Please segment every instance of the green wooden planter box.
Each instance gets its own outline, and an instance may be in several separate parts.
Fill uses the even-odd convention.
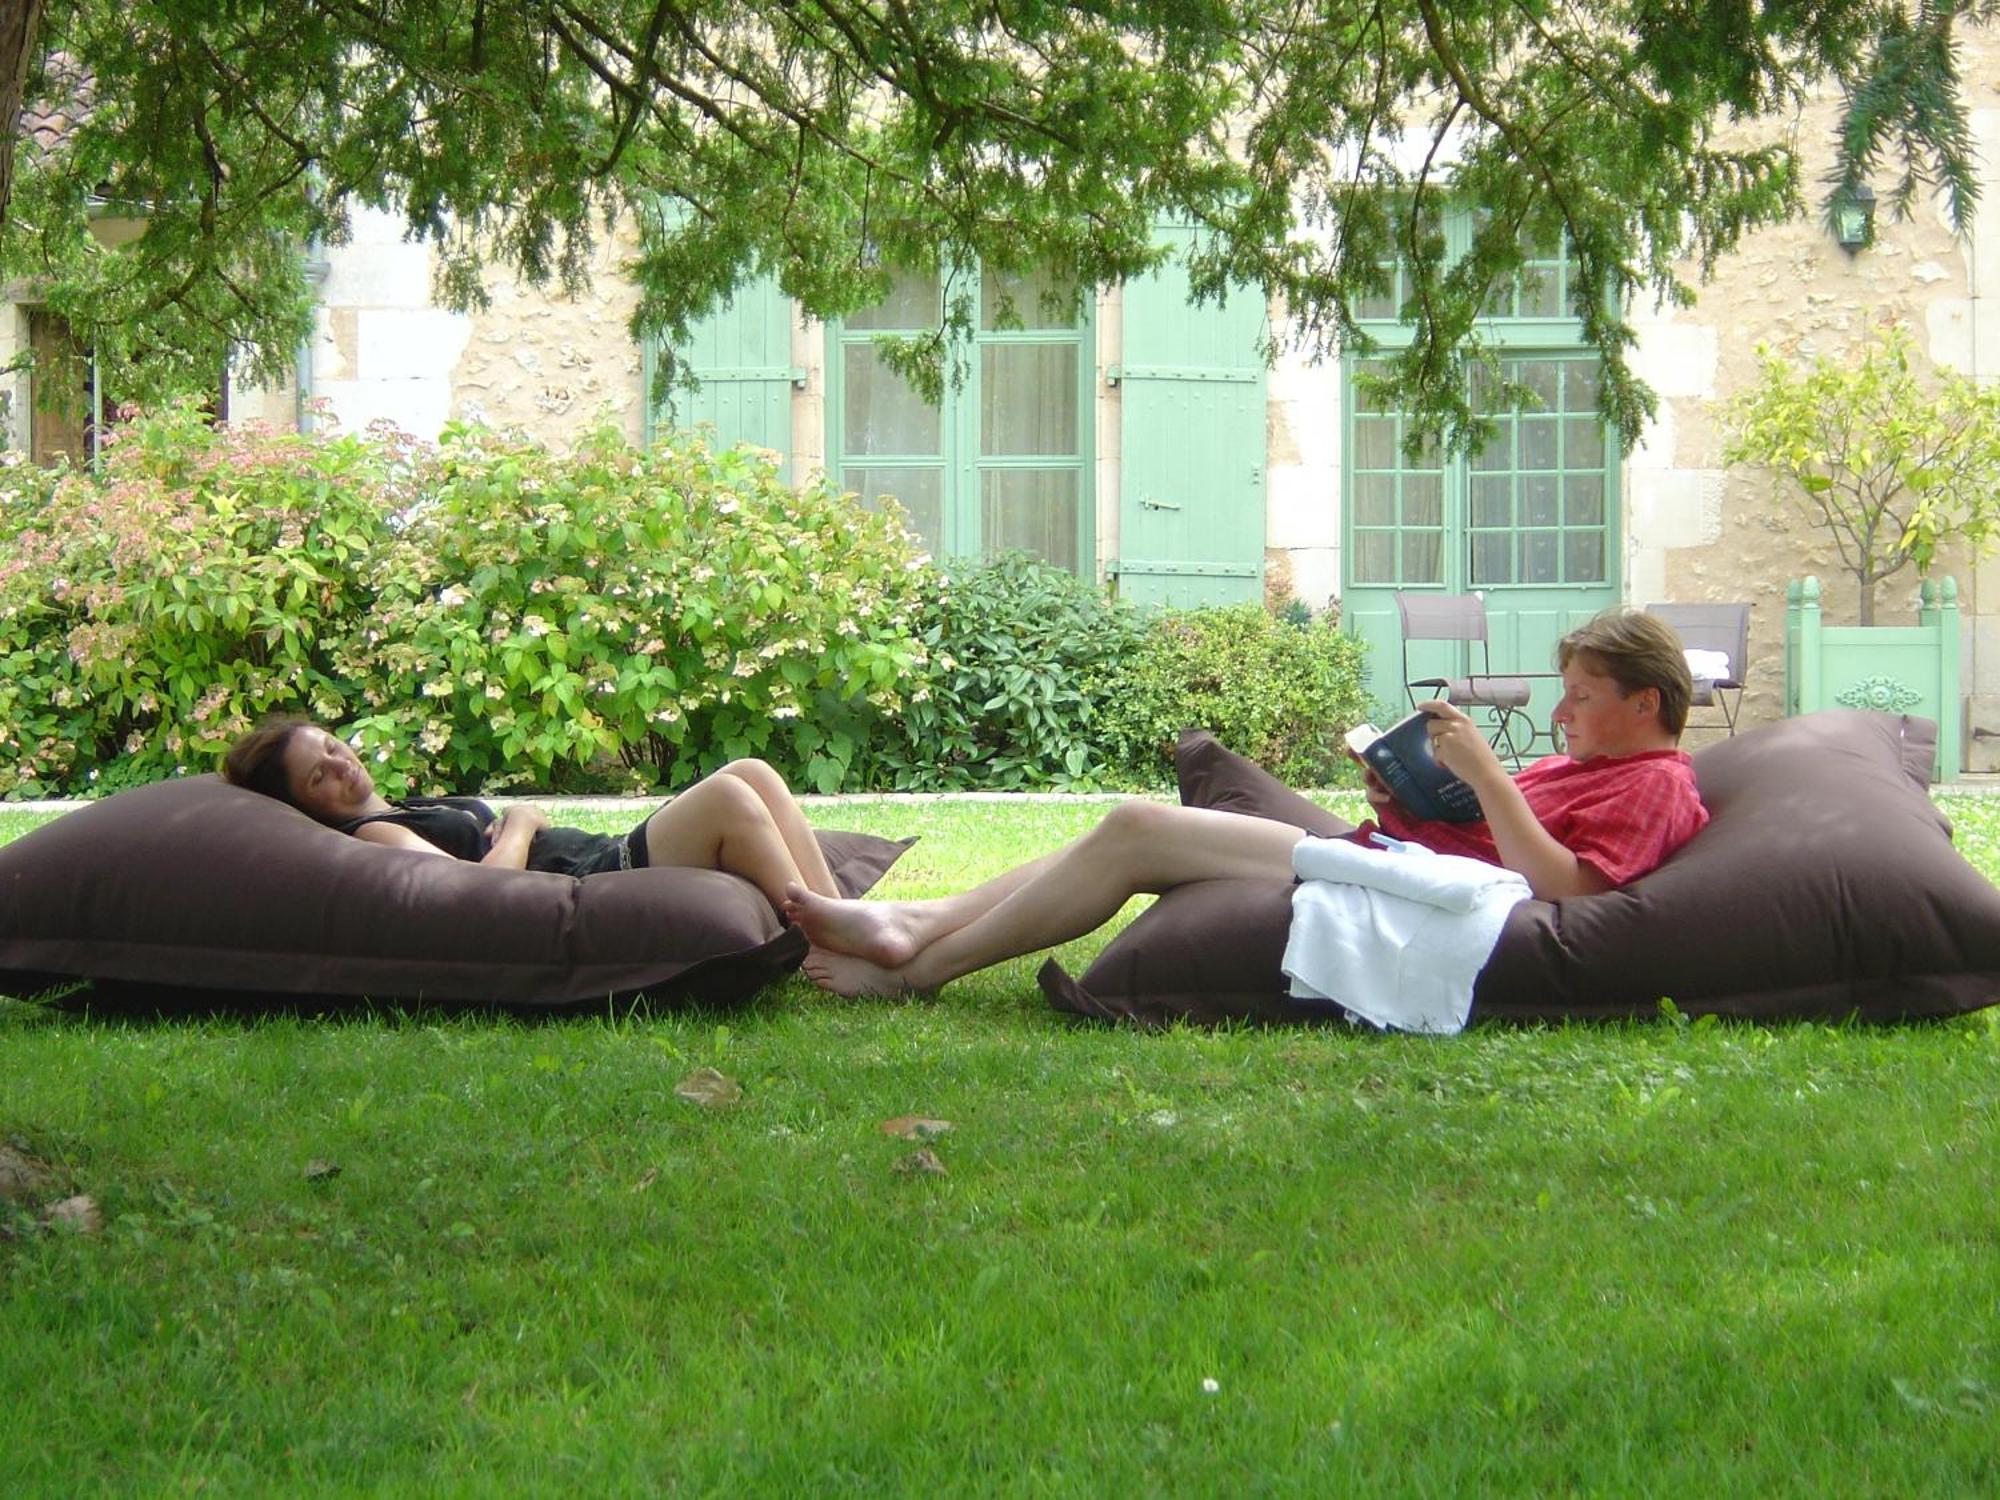
[[[1790,716],[1833,707],[1852,707],[1911,714],[1933,719],[1938,725],[1937,755],[1932,772],[1934,781],[1957,776],[1962,768],[1957,585],[1950,576],[1922,582],[1918,623],[1913,626],[1824,625],[1820,608],[1821,586],[1816,576],[1788,582],[1785,645],[1785,711]]]

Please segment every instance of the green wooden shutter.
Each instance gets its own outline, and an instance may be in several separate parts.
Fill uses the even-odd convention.
[[[761,277],[740,287],[730,300],[697,323],[686,346],[678,351],[700,383],[696,389],[675,388],[661,409],[651,399],[658,348],[649,342],[644,363],[648,406],[647,440],[671,429],[711,427],[718,446],[727,447],[747,442],[778,452],[782,476],[791,481],[792,395],[804,374],[791,363],[792,306],[773,278]]]
[[[1265,530],[1266,365],[1258,344],[1267,324],[1264,298],[1244,288],[1223,304],[1193,305],[1185,271],[1177,257],[1154,274],[1125,284],[1123,299],[1123,359],[1110,373],[1121,389],[1120,517],[1117,559],[1107,564],[1124,597],[1142,602],[1189,605],[1262,600]],[[1179,251],[1191,240],[1191,230],[1171,226],[1160,232]]]

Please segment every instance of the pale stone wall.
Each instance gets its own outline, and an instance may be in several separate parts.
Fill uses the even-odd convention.
[[[629,231],[600,238],[590,265],[590,286],[572,300],[556,290],[525,287],[508,278],[497,278],[490,284],[491,306],[468,320],[468,331],[448,372],[449,413],[504,428],[517,428],[557,447],[608,418],[636,443],[644,433],[645,396],[640,349],[630,336],[629,324],[638,300],[637,288],[621,271],[634,246]]]
[[[24,370],[0,374],[0,447],[26,452],[31,442],[30,409],[31,389],[28,375]],[[0,316],[0,368],[10,363],[28,348],[30,337],[27,305],[10,300],[4,316]]]
[[[1818,214],[1750,236],[1699,290],[1695,307],[1651,314],[1642,323],[1636,364],[1661,397],[1659,414],[1626,465],[1627,598],[1634,602],[1748,600],[1753,604],[1751,677],[1744,713],[1755,722],[1781,713],[1786,580],[1812,572],[1821,579],[1829,622],[1853,622],[1858,588],[1840,566],[1832,541],[1764,471],[1723,468],[1722,402],[1754,381],[1759,344],[1792,359],[1842,354],[1876,326],[1903,323],[1929,358],[1987,380],[2000,370],[2000,313],[1985,293],[2000,289],[2000,245],[1953,236],[1938,201],[1919,201],[1904,222],[1889,213],[1887,168],[1877,180],[1876,242],[1852,255],[1839,247]],[[2000,727],[2000,570],[1954,557],[1938,566],[1958,578],[1964,621],[1963,677],[1973,725]],[[1967,104],[1972,105],[1986,201],[2000,190],[2000,50],[1984,32],[1967,31],[1964,52]],[[1813,194],[1831,153],[1810,144],[1830,140],[1838,106],[1829,98],[1805,113],[1797,125]],[[1876,616],[1884,624],[1913,620],[1919,581],[1911,568],[1878,587]],[[1979,770],[1985,742],[1967,737]]]
[[[1121,361],[1123,333],[1122,289],[1114,288],[1101,294],[1096,305],[1096,346],[1092,388],[1096,395],[1094,418],[1095,461],[1093,475],[1096,512],[1094,554],[1101,579],[1106,561],[1118,555],[1122,480],[1122,386],[1106,385],[1105,372]]]
[[[382,419],[418,437],[432,438],[452,413],[451,370],[470,330],[467,318],[434,308],[431,301],[432,258],[427,246],[405,240],[400,222],[393,215],[363,210],[354,215],[351,241],[329,250],[315,335],[310,348],[310,393],[326,421],[353,432]]]
[[[431,298],[435,258],[429,246],[408,241],[396,216],[360,210],[349,243],[328,249],[315,337],[309,355],[309,390],[325,419],[351,432],[383,419],[420,438],[433,439],[447,421],[461,418],[524,431],[557,447],[607,416],[636,441],[641,436],[644,411],[640,354],[626,328],[638,294],[619,270],[631,246],[622,235],[602,239],[592,260],[590,288],[575,299],[498,274],[489,281],[490,307],[463,315],[437,308]],[[256,396],[245,392],[238,405],[260,399],[269,419],[289,425],[294,392],[288,387]]]
[[[1273,366],[1267,388],[1267,508],[1266,525],[1267,597],[1293,596],[1316,610],[1324,610],[1340,593],[1342,382],[1337,358],[1314,362],[1301,353],[1288,352]]]

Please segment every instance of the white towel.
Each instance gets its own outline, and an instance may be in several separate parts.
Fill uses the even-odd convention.
[[[1513,906],[1531,894],[1526,880],[1516,872],[1465,857],[1448,855],[1376,836],[1385,847],[1376,851],[1342,840],[1304,838],[1294,851],[1293,864],[1302,882],[1294,891],[1292,920],[1283,965],[1294,997],[1332,1001],[1352,1017],[1380,1027],[1447,1035],[1462,1029],[1470,1013],[1473,985]]]
[[[1691,677],[1699,681],[1715,682],[1729,678],[1731,665],[1729,653],[1722,651],[1697,648],[1687,648],[1684,653]]]

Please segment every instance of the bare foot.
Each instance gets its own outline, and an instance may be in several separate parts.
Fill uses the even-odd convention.
[[[901,996],[916,993],[916,988],[896,972],[861,958],[813,947],[809,950],[803,965],[804,972],[821,988],[845,997],[876,996]]]
[[[821,896],[796,883],[786,885],[785,916],[800,926],[815,949],[865,960],[884,969],[896,969],[913,958],[922,945],[919,935],[912,931],[895,903],[874,903]]]

